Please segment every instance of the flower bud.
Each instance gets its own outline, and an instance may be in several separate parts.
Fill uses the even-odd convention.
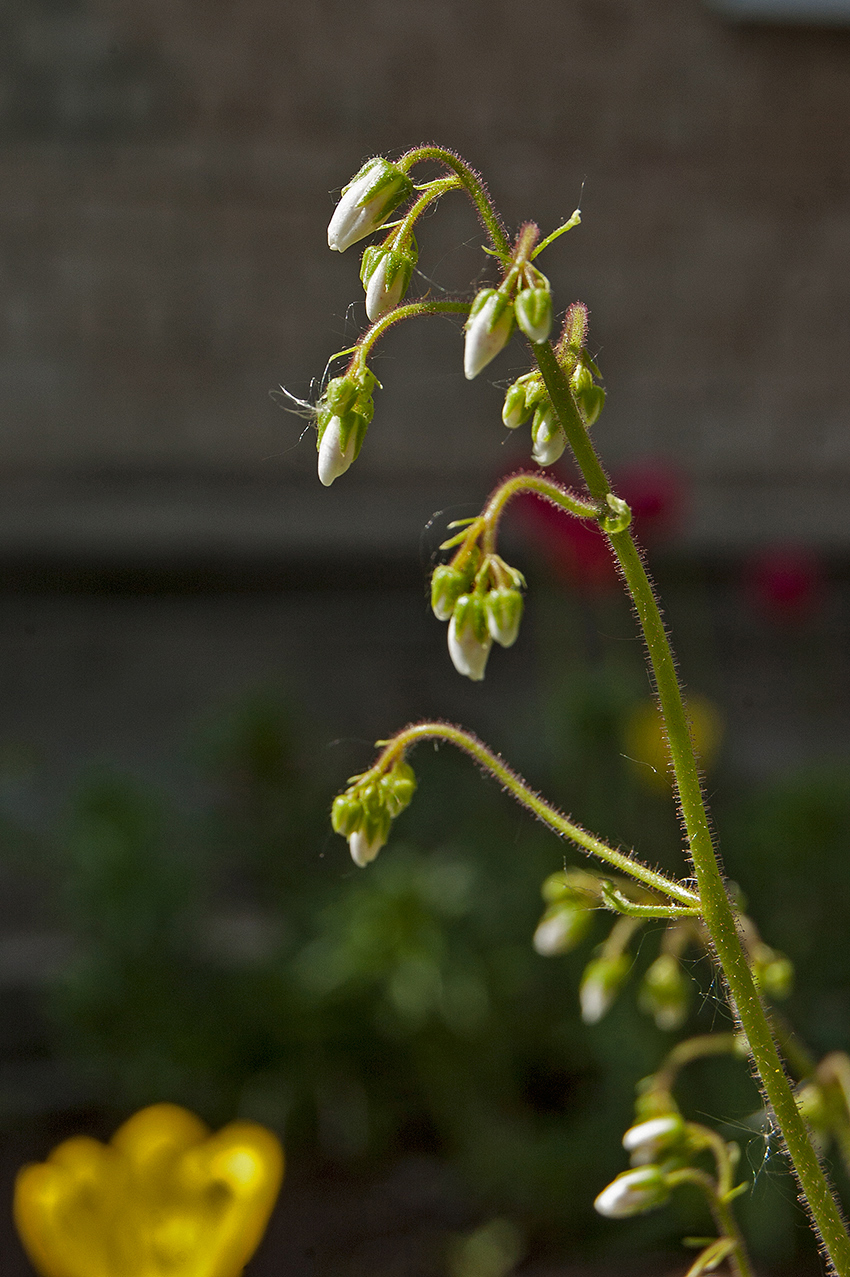
[[[370,321],[375,322],[397,307],[407,291],[418,257],[418,250],[413,237],[402,247],[381,245],[367,247],[362,257],[360,277],[366,292],[366,312]]]
[[[794,974],[793,963],[782,953],[763,943],[759,943],[754,954],[753,975],[758,987],[768,996],[777,1000],[787,998],[793,990]]]
[[[664,1176],[657,1166],[647,1166],[621,1173],[598,1195],[594,1203],[595,1209],[601,1214],[610,1218],[624,1218],[635,1215],[662,1205],[667,1201],[670,1192]]]
[[[333,801],[331,817],[334,830],[347,838],[353,860],[361,868],[374,859],[388,838],[392,821],[407,807],[416,789],[416,780],[412,768],[403,760],[398,760],[389,771],[377,777],[373,771],[354,779],[348,789]]]
[[[566,438],[551,403],[547,401],[536,409],[532,426],[533,460],[540,466],[549,466],[559,459],[566,446]]]
[[[502,410],[502,419],[505,426],[510,429],[515,429],[522,425],[527,420],[531,413],[531,409],[526,405],[526,388],[518,383],[514,383],[507,389]]]
[[[484,606],[487,628],[492,639],[505,648],[512,646],[517,639],[524,606],[523,597],[519,589],[511,587],[498,587],[489,591],[485,597]]]
[[[622,1139],[623,1148],[631,1154],[631,1166],[644,1166],[658,1161],[663,1153],[670,1150],[682,1141],[685,1134],[684,1123],[679,1115],[673,1113],[640,1122],[627,1130]]]
[[[571,378],[571,387],[582,418],[586,427],[590,428],[598,418],[604,406],[606,395],[601,386],[595,385],[591,371],[583,364],[579,362]]]
[[[582,1018],[586,1024],[594,1024],[600,1021],[609,1010],[628,974],[631,966],[631,960],[628,955],[622,953],[612,956],[603,956],[593,960],[586,967],[582,977],[579,993]]]
[[[374,157],[368,160],[343,190],[328,227],[328,245],[333,250],[342,252],[354,243],[378,229],[389,217],[396,207],[413,194],[413,184],[408,176],[396,166],[382,157]]]
[[[321,406],[330,410],[332,415],[341,415],[352,407],[355,399],[362,388],[361,381],[350,375],[334,377],[328,382],[321,400]]]
[[[457,671],[474,681],[481,681],[484,677],[486,665],[493,640],[488,630],[480,594],[464,594],[457,601],[449,623],[448,646],[450,657]]]
[[[680,1027],[687,1017],[690,990],[688,982],[677,959],[671,954],[661,953],[647,970],[642,981],[638,997],[640,1009],[653,1017],[658,1028],[665,1031],[672,1031]]]
[[[355,830],[348,838],[350,853],[354,862],[358,867],[363,868],[373,861],[382,847],[386,842],[386,835],[380,830],[375,829],[371,837],[363,830]]]
[[[442,621],[449,620],[460,597],[468,591],[476,560],[471,556],[467,570],[458,568],[452,563],[440,565],[432,572],[431,587],[431,606],[435,616]]]
[[[541,956],[554,956],[568,952],[576,948],[585,937],[592,923],[593,911],[591,903],[586,896],[583,902],[576,898],[566,900],[561,903],[551,905],[544,913],[534,933],[533,946]]]
[[[544,287],[524,289],[517,295],[514,306],[517,324],[532,343],[540,343],[548,339],[552,324],[552,300],[550,290]]]
[[[493,289],[482,289],[475,298],[465,328],[464,372],[467,379],[473,379],[499,354],[510,338],[514,321],[514,313],[510,297],[506,294]]]
[[[415,792],[417,785],[415,774],[411,766],[403,761],[399,761],[391,770],[382,777],[379,783],[383,794],[384,804],[391,818],[395,819],[409,804]]]

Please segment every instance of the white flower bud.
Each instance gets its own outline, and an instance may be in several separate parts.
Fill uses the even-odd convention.
[[[623,1147],[631,1154],[631,1161],[633,1166],[647,1165],[656,1161],[665,1148],[679,1140],[685,1131],[682,1118],[675,1113],[646,1120],[637,1124],[626,1131],[622,1140]]]
[[[611,957],[600,957],[590,962],[583,973],[579,991],[582,1018],[586,1024],[594,1024],[600,1021],[611,1007],[629,971],[631,963],[627,955],[621,954]]]
[[[367,248],[363,255],[361,270],[361,280],[366,291],[366,313],[371,322],[375,322],[397,307],[406,292],[418,257],[418,251],[413,239],[403,248],[380,246]]]
[[[560,955],[571,951],[581,943],[590,927],[593,917],[592,910],[585,904],[568,902],[561,905],[554,905],[547,909],[537,927],[533,937],[533,945],[538,954],[546,957]]]
[[[395,208],[413,193],[413,185],[409,177],[395,165],[380,157],[374,157],[365,164],[343,190],[328,227],[328,245],[333,250],[342,252],[354,243],[378,229],[388,218]]]
[[[448,627],[448,649],[453,664],[458,672],[474,681],[483,681],[487,661],[492,644],[492,639],[487,629],[480,600],[470,595],[465,595],[458,599]]]
[[[566,445],[566,438],[551,403],[546,403],[536,410],[532,427],[532,459],[540,466],[548,466],[554,464],[564,452]]]
[[[323,486],[329,486],[350,467],[356,457],[357,439],[357,430],[351,429],[344,447],[342,443],[342,419],[338,416],[333,416],[325,428],[319,445],[318,466],[318,476]]]
[[[348,839],[351,855],[354,862],[358,867],[364,867],[374,860],[380,850],[386,844],[386,837],[380,832],[375,832],[370,839],[365,830],[361,828],[353,832]]]
[[[594,1203],[595,1209],[601,1214],[610,1218],[624,1218],[638,1214],[664,1204],[669,1196],[669,1189],[662,1173],[657,1167],[648,1166],[621,1173],[598,1195]]]
[[[473,379],[499,354],[510,338],[514,321],[513,305],[507,295],[492,289],[484,289],[475,297],[465,330],[464,372],[467,379]]]

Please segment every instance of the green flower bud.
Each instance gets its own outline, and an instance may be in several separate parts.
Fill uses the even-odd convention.
[[[638,998],[640,1009],[653,1017],[659,1029],[670,1031],[679,1028],[686,1018],[689,1004],[690,985],[677,959],[670,954],[662,953],[650,966],[645,974],[639,990]]]
[[[599,386],[595,385],[591,371],[583,363],[579,363],[571,376],[571,387],[584,423],[587,428],[591,427],[599,417],[605,402],[605,391]]]
[[[380,156],[368,160],[343,190],[328,227],[328,244],[331,249],[342,252],[354,243],[378,229],[398,206],[413,194],[414,188],[411,179],[394,164]]]
[[[515,429],[522,425],[530,417],[531,410],[526,404],[526,389],[518,383],[513,383],[507,390],[502,410],[502,418],[504,425],[510,429]]]
[[[521,290],[515,300],[514,306],[517,324],[532,343],[540,343],[547,340],[552,326],[552,300],[549,288],[537,287]]]
[[[395,819],[409,804],[415,792],[417,785],[415,774],[411,766],[403,761],[399,761],[391,771],[383,776],[379,783],[384,796],[384,804],[391,818]]]
[[[451,563],[437,566],[432,574],[431,585],[431,606],[435,616],[442,621],[449,620],[460,597],[468,590],[475,568],[476,560],[471,557],[463,568],[459,569]]]
[[[487,628],[492,639],[504,647],[510,647],[517,639],[524,606],[523,596],[518,589],[511,587],[498,587],[489,591],[485,597],[484,606]]]
[[[366,293],[366,313],[371,322],[375,322],[398,306],[406,292],[418,259],[418,248],[413,237],[403,246],[388,245],[370,246],[364,251],[361,263],[360,277]]]
[[[586,1024],[594,1024],[601,1020],[609,1010],[627,977],[631,966],[631,958],[626,954],[622,953],[611,956],[602,956],[591,961],[586,967],[582,977],[579,992],[582,1018]]]
[[[347,838],[359,827],[363,819],[363,807],[361,802],[354,791],[348,790],[334,798],[331,814],[332,826],[335,832]]]
[[[793,963],[785,955],[765,944],[760,942],[753,956],[753,976],[760,989],[768,996],[776,1000],[787,998],[793,990],[794,976]]]

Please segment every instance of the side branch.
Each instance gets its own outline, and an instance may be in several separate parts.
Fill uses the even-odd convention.
[[[374,345],[394,323],[420,316],[457,313],[468,314],[472,303],[459,301],[419,301],[395,308],[371,326],[360,338],[355,347],[355,357],[364,364]]]
[[[612,847],[571,820],[535,792],[504,761],[473,734],[453,725],[437,722],[424,722],[404,729],[384,744],[384,749],[371,770],[375,774],[380,774],[392,768],[411,746],[423,740],[444,740],[466,752],[485,770],[497,779],[511,795],[558,835],[571,841],[587,853],[611,865],[621,872],[687,907],[699,907],[699,897],[695,892],[640,861],[632,852],[625,853]]]

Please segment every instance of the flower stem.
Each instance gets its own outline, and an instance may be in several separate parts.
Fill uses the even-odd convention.
[[[370,771],[378,773],[386,771],[413,745],[423,740],[435,739],[447,741],[467,753],[485,770],[495,777],[511,795],[558,835],[572,841],[586,852],[615,867],[621,872],[672,899],[691,907],[699,905],[699,899],[691,889],[642,863],[633,852],[625,853],[612,847],[574,822],[541,797],[497,755],[472,733],[453,725],[439,722],[423,722],[403,729],[386,742],[378,742],[385,747]]]
[[[608,535],[638,616],[646,645],[664,723],[682,819],[695,872],[704,920],[729,989],[731,1003],[746,1034],[766,1098],[773,1110],[814,1225],[839,1277],[850,1277],[850,1242],[840,1211],[812,1144],[781,1060],[738,933],[734,911],[727,896],[712,836],[683,698],[668,637],[647,571],[629,530]],[[532,348],[552,402],[592,496],[600,502],[612,491],[550,343],[533,344]]]
[[[420,316],[457,313],[466,314],[470,309],[470,303],[458,301],[420,301],[397,307],[372,325],[360,338],[355,348],[354,359],[364,366],[373,346],[391,326],[400,321]]]
[[[415,164],[430,160],[441,162],[457,174],[475,205],[481,221],[489,236],[492,246],[500,256],[507,257],[509,253],[509,241],[502,222],[482,179],[462,158],[450,150],[434,146],[422,146],[407,152],[398,162],[398,167],[407,172]]]

